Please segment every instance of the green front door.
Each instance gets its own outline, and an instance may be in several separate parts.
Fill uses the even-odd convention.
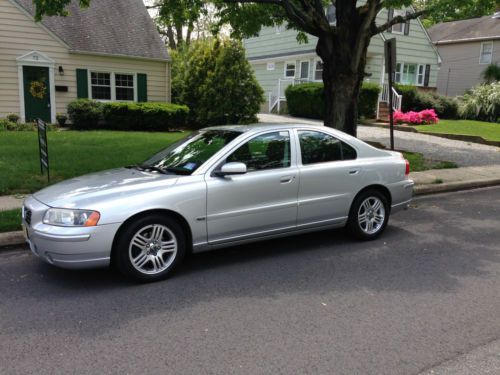
[[[26,122],[30,122],[38,118],[40,118],[47,122],[51,121],[49,73],[49,68],[45,67],[27,66],[23,66],[24,94],[24,101]]]

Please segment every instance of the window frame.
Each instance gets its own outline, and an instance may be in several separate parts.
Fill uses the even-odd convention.
[[[300,60],[299,63],[299,79],[302,80],[310,80],[310,60]],[[302,71],[303,73],[302,66],[303,63],[307,63],[307,75],[306,77],[302,77]]]
[[[102,102],[138,102],[137,72],[123,71],[114,71],[102,69],[88,69],[88,87],[89,99],[90,99]],[[110,74],[111,99],[94,99],[92,95],[92,77],[92,73],[103,73]],[[133,100],[116,100],[116,75],[129,75],[133,76],[133,92],[134,90]]]
[[[406,62],[400,62],[396,63],[396,69],[394,79],[395,82],[405,85],[424,86],[425,80],[425,64],[412,63]],[[415,82],[402,82],[405,75],[408,75],[408,73],[405,73],[405,68],[411,65],[416,66],[415,75]],[[422,75],[421,73],[422,83],[419,82],[419,75],[420,77],[419,70],[422,66]],[[397,68],[399,64],[399,69]]]
[[[314,67],[312,80],[315,82],[322,82],[322,76],[321,79],[319,79],[316,78],[316,74],[319,70],[317,68],[317,64],[319,61],[322,65],[323,63],[323,61],[321,59],[317,58],[314,61]],[[321,72],[321,76],[323,75],[324,67],[322,66]]]
[[[404,35],[405,31],[405,24],[403,21],[402,23],[398,23],[391,26],[391,33],[395,34]],[[404,16],[406,15],[406,11],[403,9],[393,9],[393,17],[391,18],[394,18],[398,16]],[[397,26],[401,28],[401,31],[398,31],[393,28]]]
[[[332,163],[347,162],[351,162],[358,159],[359,152],[358,148],[341,138],[337,136],[321,130],[303,128],[294,129],[294,135],[296,140],[297,158],[297,165],[300,167],[312,167],[320,165],[324,165]],[[331,137],[337,140],[341,143],[341,153],[342,159],[329,161],[319,162],[307,164],[303,164],[302,151],[299,133],[301,132],[315,132],[323,134]],[[356,155],[355,159],[344,159],[343,156],[342,143],[345,143],[355,151]]]
[[[418,87],[424,86],[425,80],[425,71],[426,69],[425,64],[417,64],[416,82],[416,86],[420,86]],[[422,73],[420,73],[420,69],[422,68]]]
[[[284,78],[287,79],[293,79],[296,77],[297,69],[297,62],[294,60],[289,60],[284,62]],[[293,76],[288,76],[287,74],[288,70],[287,67],[289,64],[293,64],[294,67],[293,72]]]
[[[481,43],[479,58],[479,64],[482,65],[488,65],[492,63],[493,59],[493,51],[494,53],[493,47],[494,49],[493,41],[487,41]],[[484,46],[486,45],[491,45],[491,50],[489,54],[489,60],[488,62],[484,62],[482,61],[484,50]]]
[[[289,165],[286,167],[280,167],[265,169],[247,170],[246,174],[260,172],[267,172],[279,170],[287,170],[295,166],[296,164],[294,156],[296,155],[295,150],[295,135],[291,129],[275,129],[270,131],[264,131],[246,138],[229,150],[220,160],[216,165],[216,167],[209,173],[212,175],[224,165],[228,162],[227,159],[242,147],[246,144],[259,137],[274,133],[288,132],[289,150]]]

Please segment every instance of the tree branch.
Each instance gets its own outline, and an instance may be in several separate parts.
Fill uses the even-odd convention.
[[[372,32],[372,36],[385,31],[392,26],[396,24],[403,23],[409,20],[415,19],[426,13],[428,9],[427,10],[423,10],[413,13],[408,14],[404,16],[399,16],[395,17],[390,21],[389,21],[382,25],[377,27],[377,26],[373,28]]]

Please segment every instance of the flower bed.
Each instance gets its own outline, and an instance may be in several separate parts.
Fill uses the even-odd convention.
[[[434,109],[428,109],[418,112],[411,111],[404,113],[400,111],[395,111],[393,115],[393,119],[396,124],[423,125],[428,124],[435,124],[439,122],[439,119]]]

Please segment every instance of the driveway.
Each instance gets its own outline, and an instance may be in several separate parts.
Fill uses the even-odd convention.
[[[471,353],[500,338],[500,188],[494,188],[417,199],[409,210],[393,216],[386,233],[374,242],[354,242],[340,230],[305,235],[194,255],[174,277],[163,282],[141,285],[129,283],[108,270],[73,272],[56,269],[38,261],[24,248],[0,252],[0,374],[9,374],[309,374],[417,374],[464,353]],[[453,361],[446,368],[460,364]]]
[[[422,153],[428,158],[437,160],[450,161],[454,162],[460,166],[479,166],[500,164],[500,148],[492,146],[454,140],[445,139],[445,138],[410,132],[395,131],[395,148],[403,150]],[[390,147],[389,129],[359,125],[358,128],[358,137],[363,140],[381,143],[387,147]],[[323,122],[313,120],[299,119],[288,116],[282,116],[266,114],[259,114],[259,121],[267,123],[303,123],[314,124],[322,126]]]

